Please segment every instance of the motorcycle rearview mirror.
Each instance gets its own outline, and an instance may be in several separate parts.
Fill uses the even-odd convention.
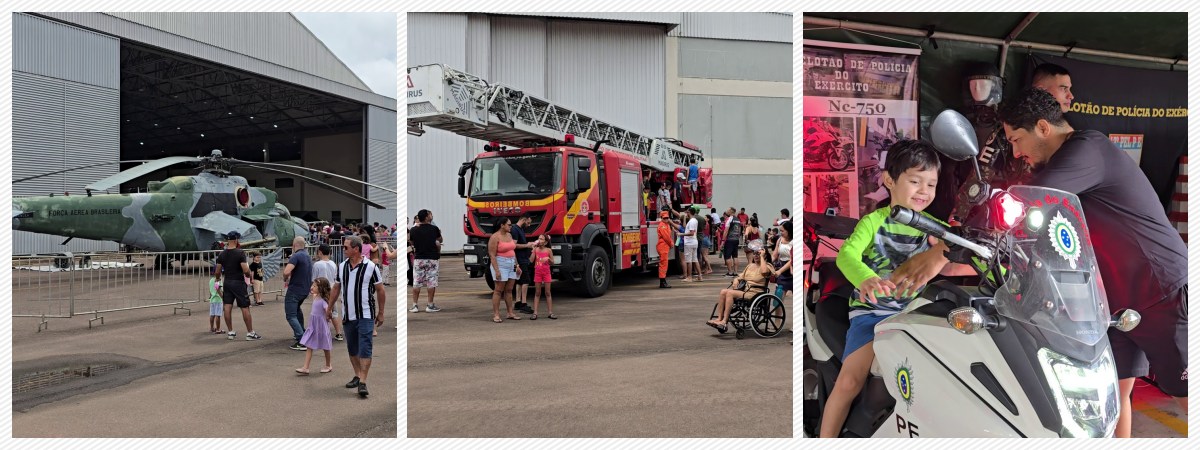
[[[941,153],[954,160],[961,161],[977,156],[980,152],[974,129],[967,118],[956,111],[947,109],[937,115],[930,127],[930,131],[933,144]]]
[[[1139,325],[1142,316],[1137,311],[1130,309],[1126,309],[1121,312],[1113,316],[1110,322],[1110,326],[1118,329],[1119,331],[1126,332],[1130,331]]]
[[[966,117],[954,110],[947,109],[937,115],[930,127],[930,131],[932,142],[939,152],[956,161],[971,159],[979,186],[973,186],[975,194],[971,196],[971,204],[977,204],[986,198],[988,187],[984,182],[978,162],[975,158],[980,151],[974,128]]]

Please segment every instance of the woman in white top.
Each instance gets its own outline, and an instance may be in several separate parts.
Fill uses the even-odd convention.
[[[792,261],[791,257],[792,253],[792,221],[784,221],[780,227],[780,236],[772,259],[775,263],[776,268],[774,274],[777,283],[776,294],[778,298],[783,299],[787,292],[792,292]]]

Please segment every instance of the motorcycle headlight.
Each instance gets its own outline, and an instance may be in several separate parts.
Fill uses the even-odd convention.
[[[1054,396],[1063,424],[1062,434],[1067,437],[1110,437],[1114,434],[1119,405],[1117,396],[1118,389],[1116,372],[1111,352],[1107,351],[1096,363],[1090,365],[1072,359],[1045,348],[1038,350],[1040,364]]]

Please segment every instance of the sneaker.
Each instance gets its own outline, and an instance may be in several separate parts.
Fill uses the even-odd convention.
[[[234,340],[236,337],[236,332],[232,332],[232,331],[227,333],[227,339],[232,340]]]
[[[341,334],[336,334],[333,339],[337,341],[344,341],[344,336]]]
[[[728,273],[724,274],[724,277],[731,278],[733,278],[737,276],[736,274]]]
[[[247,341],[260,340],[261,336],[255,332],[251,332],[246,335],[246,339]]]
[[[420,312],[420,311],[419,307],[415,304],[411,305],[413,306],[407,310],[411,313],[416,313]]]
[[[289,347],[290,349],[299,351],[303,351],[307,349],[307,347],[297,341],[290,346]]]
[[[425,309],[426,312],[438,312],[442,310],[434,304],[430,304],[429,303]]]
[[[369,395],[369,393],[367,389],[367,385],[365,383],[359,382],[357,385],[357,392],[360,397],[365,398]]]
[[[355,376],[348,382],[345,385],[346,388],[354,388],[360,385],[360,378],[356,376]]]

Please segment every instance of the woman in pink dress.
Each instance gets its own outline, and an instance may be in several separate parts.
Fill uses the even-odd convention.
[[[551,291],[551,285],[552,281],[551,272],[551,264],[553,260],[552,252],[549,247],[549,239],[548,235],[540,235],[534,245],[531,261],[534,265],[534,283],[536,287],[533,309],[533,313],[529,320],[536,320],[538,316],[537,312],[541,295],[544,290],[546,296],[549,315],[547,317],[550,319],[557,319],[557,316],[553,313]]]

